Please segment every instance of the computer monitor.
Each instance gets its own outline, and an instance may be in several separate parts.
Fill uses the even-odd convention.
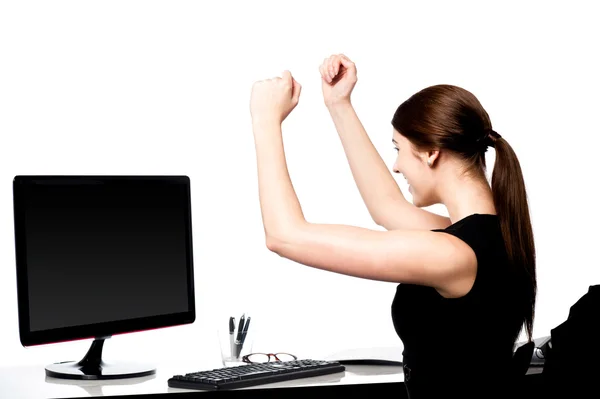
[[[46,366],[46,376],[73,379],[109,379],[138,377],[155,374],[154,365],[140,364],[133,359],[132,363],[106,364],[102,359],[102,350],[105,339],[118,334],[192,323],[195,319],[190,182],[188,176],[48,176],[20,176],[14,178],[13,187],[18,309],[20,338],[24,347],[93,338],[90,349],[80,361],[59,362]]]

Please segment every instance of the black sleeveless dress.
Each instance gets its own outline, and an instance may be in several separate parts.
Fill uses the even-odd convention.
[[[399,284],[391,308],[394,327],[403,344],[404,381],[410,399],[433,398],[497,397],[501,386],[509,389],[510,371],[514,345],[522,325],[517,277],[508,263],[498,216],[490,214],[472,214],[443,229],[431,230],[451,234],[466,242],[475,252],[478,264],[476,277],[473,287],[465,296],[458,298],[444,298],[432,287],[409,284]]]

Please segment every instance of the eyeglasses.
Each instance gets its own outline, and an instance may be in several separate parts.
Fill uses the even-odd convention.
[[[242,361],[246,363],[264,363],[271,362],[272,357],[277,361],[288,361],[297,360],[297,356],[287,353],[252,353],[242,357]]]

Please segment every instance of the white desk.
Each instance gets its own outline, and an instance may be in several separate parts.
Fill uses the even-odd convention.
[[[28,366],[0,367],[0,398],[23,399],[78,398],[104,396],[135,395],[193,392],[212,392],[210,391],[196,391],[168,387],[167,380],[174,375],[215,368],[221,365],[185,363],[173,361],[157,363],[157,370],[155,375],[137,378],[118,380],[99,380],[89,381],[58,379],[45,376],[45,364],[40,364]],[[347,365],[345,372],[328,375],[242,388],[239,390],[270,388],[362,384],[397,382],[403,382],[402,366],[372,365]]]

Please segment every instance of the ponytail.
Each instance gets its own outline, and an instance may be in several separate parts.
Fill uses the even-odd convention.
[[[528,298],[522,309],[524,324],[528,340],[532,342],[533,332],[533,323],[535,312],[535,305],[537,289],[534,240],[525,186],[520,164],[511,146],[502,137],[492,130],[488,137],[492,141],[491,145],[495,148],[496,157],[491,179],[491,185],[494,202],[499,219],[509,261],[517,274],[524,277],[519,281],[524,281],[522,293]]]

